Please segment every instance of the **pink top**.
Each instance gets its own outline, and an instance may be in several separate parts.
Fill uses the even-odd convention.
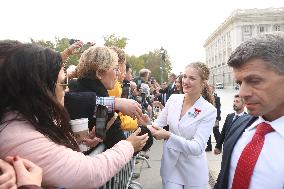
[[[43,181],[41,185],[51,187],[77,188],[96,188],[102,185],[109,180],[132,158],[134,151],[133,147],[130,142],[124,140],[117,143],[113,148],[109,149],[101,154],[91,157],[86,156],[82,153],[74,151],[71,149],[55,143],[39,132],[35,130],[33,126],[27,121],[11,121],[1,132],[1,124],[0,127],[0,158],[4,158],[7,156],[13,156],[17,155],[30,160],[42,168],[43,168]],[[10,118],[16,114],[10,114],[5,119]]]

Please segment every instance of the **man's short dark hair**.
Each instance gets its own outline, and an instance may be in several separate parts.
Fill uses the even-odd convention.
[[[176,74],[172,73],[171,72],[170,77],[171,77],[175,79],[177,78]]]
[[[272,69],[277,73],[284,76],[284,32],[276,32],[274,33],[264,34],[258,35],[246,41],[239,45],[236,49],[231,55],[228,61],[228,65],[234,68],[238,68],[242,65],[254,59],[261,59],[268,63],[266,64],[267,68]]]

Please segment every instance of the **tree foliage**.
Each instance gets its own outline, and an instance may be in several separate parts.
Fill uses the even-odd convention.
[[[154,52],[150,52],[146,54],[142,55],[138,57],[135,56],[127,57],[127,61],[132,65],[132,69],[136,76],[138,76],[139,70],[143,68],[147,68],[147,69],[151,70],[151,76],[154,77],[159,83],[161,80],[161,67],[163,70],[163,81],[167,81],[168,77],[168,75],[171,71],[172,70],[171,63],[169,59],[169,57],[167,53],[165,55],[165,61],[162,61],[162,58],[158,49],[155,49]]]
[[[55,42],[50,41],[38,40],[30,39],[31,41],[31,43],[37,44],[42,46],[45,47],[53,49],[56,51],[61,52],[68,48],[69,44],[69,39],[67,38],[61,38],[55,37]],[[69,56],[65,63],[67,68],[68,67],[71,65],[77,65],[80,57],[77,53],[76,55],[73,55]]]
[[[112,35],[107,35],[103,37],[105,42],[104,45],[108,47],[114,46],[117,47],[121,49],[125,49],[125,48],[127,44],[128,38],[124,37],[120,37],[115,35],[116,34],[110,34]]]
[[[166,52],[162,58],[162,56],[159,49],[155,49],[155,50],[137,57],[135,56],[127,56],[127,61],[131,64],[134,75],[138,76],[139,72],[142,68],[146,68],[151,70],[151,76],[155,78],[159,83],[161,80],[161,67],[163,70],[163,81],[167,81],[168,75],[172,69],[171,65],[170,58]],[[31,43],[33,43],[56,50],[56,51],[61,52],[69,46],[69,38],[61,38],[55,37],[54,41],[37,40],[31,39]],[[115,46],[122,49],[125,49],[128,39],[124,37],[118,37],[114,35],[116,34],[112,34],[108,36],[104,36],[105,46]],[[79,54],[75,55],[70,55],[66,62],[66,67],[72,64],[77,66],[80,56]]]

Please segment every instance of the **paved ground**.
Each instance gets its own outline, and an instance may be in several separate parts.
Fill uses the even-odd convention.
[[[136,166],[136,172],[140,173],[140,177],[134,181],[136,181],[142,184],[143,189],[162,189],[162,186],[160,174],[159,175],[161,157],[162,153],[162,141],[155,141],[155,142],[151,149],[147,154],[150,156],[149,161],[151,168],[148,168],[145,161],[140,161]],[[233,96],[238,92],[235,90],[223,90],[217,90],[217,94],[221,97],[221,107],[222,113],[221,115],[222,119],[220,123],[220,129],[221,131],[226,115],[229,113],[233,112],[232,106]],[[221,159],[221,155],[216,156],[211,152],[207,152],[207,156],[210,175],[210,180],[208,184],[208,188],[212,188],[218,175],[220,168]],[[215,140],[212,136],[212,146],[215,147]]]

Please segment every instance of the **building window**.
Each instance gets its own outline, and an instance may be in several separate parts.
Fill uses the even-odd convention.
[[[265,29],[264,26],[259,26],[259,32],[262,33],[266,30]]]
[[[251,34],[251,26],[249,25],[247,26],[243,26],[243,33],[245,34],[249,34],[247,35]]]
[[[280,25],[274,25],[274,31],[282,31],[280,29]]]
[[[252,35],[252,26],[250,25],[245,25],[247,26],[242,26],[242,41],[248,40]]]

